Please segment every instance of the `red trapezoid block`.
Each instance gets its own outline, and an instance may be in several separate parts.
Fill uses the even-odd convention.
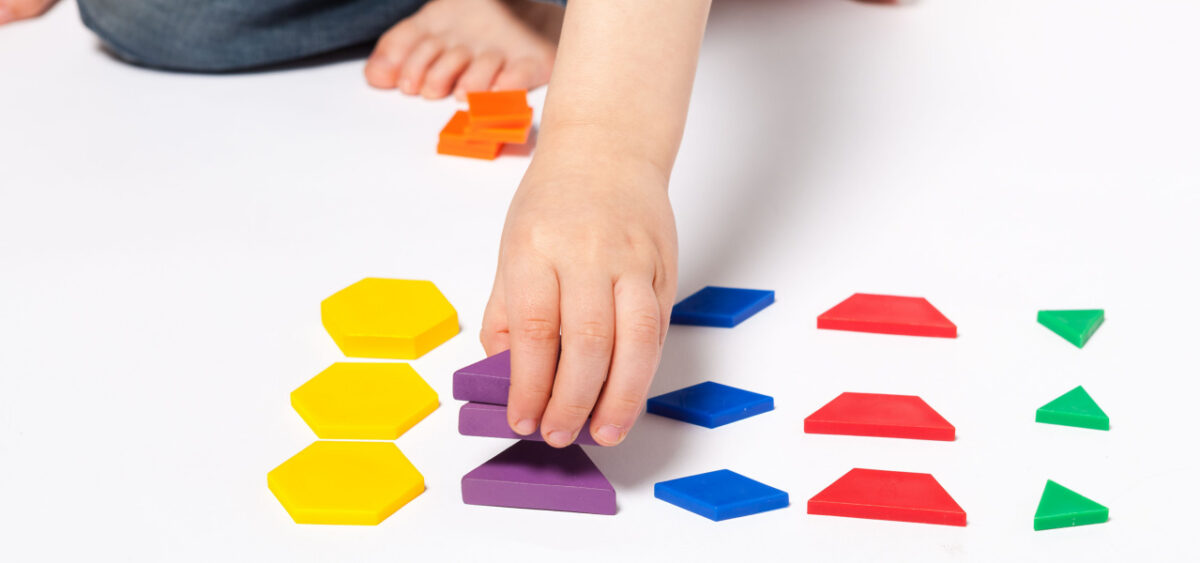
[[[924,298],[881,295],[856,293],[818,317],[817,325],[818,329],[826,329],[900,335],[953,338],[957,338],[957,327]]]
[[[920,398],[915,396],[846,392],[837,397],[805,419],[804,428],[805,433],[884,437],[950,441],[955,440],[955,427]]]
[[[959,526],[966,526],[966,515],[964,511],[930,474],[876,470],[856,468],[850,471],[808,501],[808,514]]]

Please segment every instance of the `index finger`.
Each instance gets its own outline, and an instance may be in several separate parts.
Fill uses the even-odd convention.
[[[529,435],[537,431],[540,421],[550,397],[559,354],[559,288],[557,276],[550,266],[526,263],[510,269],[505,281],[510,346],[511,376],[507,414],[509,424],[513,431],[521,435]]]

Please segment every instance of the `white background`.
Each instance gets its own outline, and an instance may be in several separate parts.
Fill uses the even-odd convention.
[[[502,441],[458,436],[449,374],[483,356],[475,336],[491,280],[503,214],[528,158],[509,154],[492,163],[434,155],[435,136],[457,104],[415,100],[364,86],[360,60],[272,73],[212,77],[153,72],[122,65],[101,53],[69,3],[36,22],[0,28],[0,552],[2,560],[393,561],[448,560],[744,560],[752,558],[861,561],[1176,560],[1195,556],[1197,243],[1200,164],[1199,3],[1188,0],[929,0],[901,9],[826,0],[784,2],[723,0],[714,9],[672,190],[681,239],[681,296],[709,283],[775,289],[778,302],[736,329],[674,328],[653,390],[657,393],[711,379],[775,396],[777,411],[713,430],[647,416],[623,446],[588,451],[618,489],[620,512],[614,517],[463,506],[458,478],[506,446]],[[458,309],[463,332],[413,365],[439,391],[443,406],[397,442],[426,478],[429,490],[377,527],[304,526],[293,524],[266,487],[265,473],[315,439],[288,404],[288,392],[341,357],[319,324],[319,300],[365,275],[433,279]],[[966,528],[807,516],[804,501],[852,467],[932,472],[969,514]],[[804,435],[802,418],[845,390],[919,394],[959,428],[953,443]],[[856,291],[926,296],[961,328],[957,341],[815,331],[816,315]],[[791,508],[716,524],[652,498],[654,482],[719,468],[732,469],[790,492]],[[1031,518],[1047,477],[1111,507],[1107,524],[1034,533]],[[1082,383],[1113,419],[1110,433],[1033,424],[1035,408]],[[1109,320],[1082,351],[1034,323],[1038,308],[1105,307]]]

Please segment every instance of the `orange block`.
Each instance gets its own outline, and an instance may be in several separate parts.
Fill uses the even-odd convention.
[[[529,125],[532,120],[532,108],[527,104],[525,91],[516,90],[512,91],[476,92],[468,92],[467,97],[469,109],[469,121],[472,126],[484,128],[515,128]]]
[[[520,144],[526,143],[531,129],[531,124],[526,124],[525,126],[508,128],[477,127],[472,125],[468,125],[466,131],[466,135],[473,140],[481,140]]]
[[[458,110],[440,133],[437,150],[439,154],[477,158],[489,160],[495,159],[501,150],[503,143],[498,141],[475,139],[467,134],[468,118],[467,112]]]

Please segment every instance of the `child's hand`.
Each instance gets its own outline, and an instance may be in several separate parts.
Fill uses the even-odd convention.
[[[484,317],[481,339],[489,356],[511,347],[512,377],[508,408],[509,425],[519,434],[528,435],[539,429],[547,443],[559,448],[571,444],[581,431],[589,431],[598,444],[609,446],[621,443],[641,412],[660,357],[676,289],[677,245],[673,214],[667,196],[667,173],[639,158],[615,157],[609,161],[575,161],[597,155],[572,151],[567,158],[534,159],[511,204],[503,235],[494,289]]]

